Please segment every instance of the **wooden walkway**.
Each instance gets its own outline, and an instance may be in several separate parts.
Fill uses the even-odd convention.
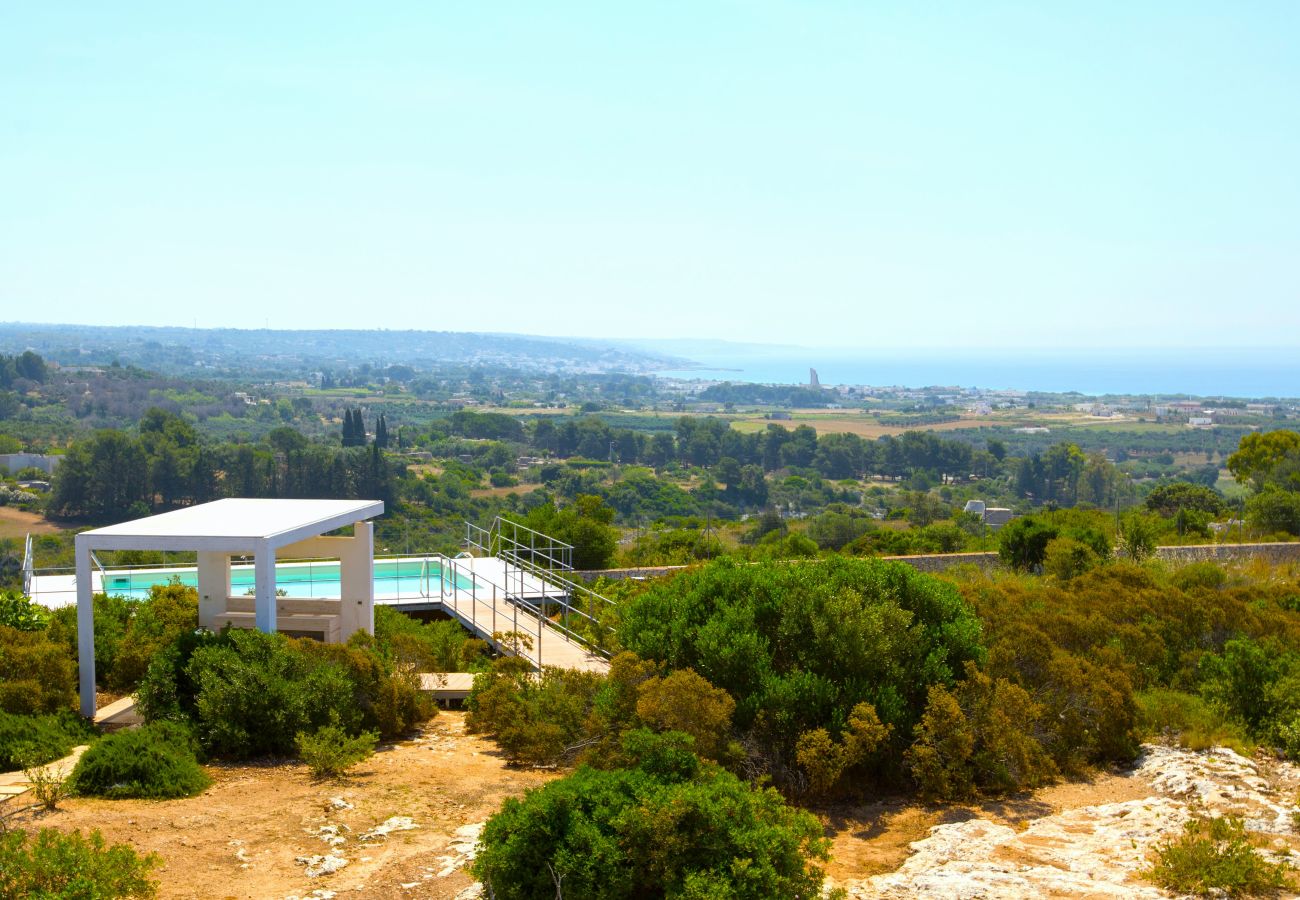
[[[476,586],[452,589],[425,597],[376,597],[376,602],[398,609],[436,608],[450,614],[469,630],[502,652],[512,652],[510,632],[523,636],[518,654],[539,668],[551,666],[604,673],[609,669],[608,660],[568,637],[547,618],[537,616],[528,607],[510,598],[518,597],[535,604],[557,601],[565,595],[564,591],[518,569],[507,570],[504,561],[494,557],[480,557],[456,560],[472,577]]]

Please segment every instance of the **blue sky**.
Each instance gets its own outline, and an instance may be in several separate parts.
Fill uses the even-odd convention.
[[[815,3],[754,2],[558,3],[317,3],[10,3],[0,20],[0,320],[263,327],[404,327],[620,337],[693,337],[843,346],[1293,345],[1300,326],[1300,5],[1293,3]]]

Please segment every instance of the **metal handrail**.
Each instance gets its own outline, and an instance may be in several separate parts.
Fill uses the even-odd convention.
[[[22,566],[23,588],[23,594],[29,596],[32,576],[34,571],[33,567],[34,563],[33,544],[32,536],[29,532],[25,538],[25,544],[24,557]]]
[[[522,558],[525,553],[530,561],[542,558],[549,564],[545,568],[571,571],[574,546],[507,518],[497,515],[487,529],[466,521],[466,545],[479,549],[484,555],[505,558]],[[520,536],[521,531],[525,533],[526,543]],[[509,535],[505,533],[508,527]]]

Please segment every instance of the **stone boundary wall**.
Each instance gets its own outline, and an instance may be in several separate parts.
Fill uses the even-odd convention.
[[[1275,543],[1210,544],[1158,547],[1154,556],[1164,561],[1181,564],[1204,561],[1231,562],[1261,559],[1273,563],[1300,562],[1300,542],[1273,542]],[[974,565],[986,573],[1001,566],[996,552],[974,552],[970,553],[930,554],[885,557],[881,559],[906,563],[923,572],[941,572],[962,565]],[[578,579],[588,582],[604,577],[614,580],[656,578],[675,573],[689,567],[678,565],[668,566],[579,571],[573,573]]]
[[[1271,543],[1211,544],[1158,547],[1155,556],[1161,560],[1183,564],[1203,561],[1224,562],[1235,562],[1260,559],[1273,563],[1300,562],[1300,542],[1272,542]]]

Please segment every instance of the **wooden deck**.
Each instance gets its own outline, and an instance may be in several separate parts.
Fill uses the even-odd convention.
[[[502,652],[512,652],[510,632],[522,635],[519,654],[539,668],[551,666],[604,673],[610,668],[607,660],[568,637],[548,619],[535,616],[529,609],[511,600],[512,595],[534,603],[559,600],[565,592],[515,568],[508,570],[503,560],[493,557],[457,559],[472,576],[476,586],[472,588],[459,588],[426,597],[376,597],[376,602],[399,609],[438,609],[451,615],[472,632]]]

